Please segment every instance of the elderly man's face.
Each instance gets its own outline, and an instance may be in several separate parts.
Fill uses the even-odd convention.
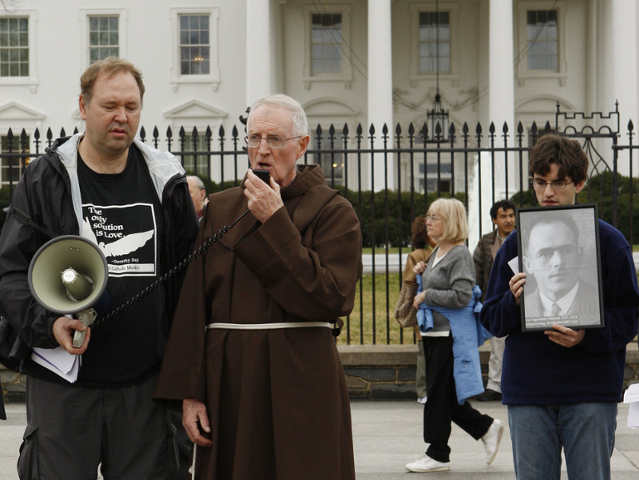
[[[194,207],[196,212],[200,212],[204,205],[204,199],[206,198],[206,194],[205,190],[201,190],[194,180],[190,178],[187,178],[189,189],[190,194],[193,201]]]
[[[560,299],[568,293],[576,284],[579,278],[579,268],[582,259],[580,249],[571,229],[564,223],[560,221],[546,223],[541,223],[534,226],[530,234],[530,238],[526,256],[524,256],[524,263],[528,272],[533,274],[542,294],[553,301]]]
[[[251,168],[269,170],[271,178],[282,187],[288,186],[295,178],[296,172],[296,161],[305,153],[309,140],[307,135],[296,139],[293,127],[292,113],[284,107],[267,105],[263,105],[251,113],[248,129],[248,135],[260,135],[263,139],[258,147],[248,147],[248,152]],[[277,136],[287,140],[282,148],[271,148],[266,141],[267,136]]]

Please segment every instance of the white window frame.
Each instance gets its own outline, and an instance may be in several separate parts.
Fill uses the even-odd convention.
[[[567,68],[566,47],[566,43],[565,2],[560,1],[556,2],[549,1],[547,2],[523,2],[518,4],[518,43],[515,55],[519,60],[517,67],[517,78],[520,86],[525,86],[527,80],[544,79],[557,79],[561,86],[565,86],[568,78]],[[557,10],[558,42],[558,71],[542,70],[528,70],[527,45],[527,15],[528,11],[540,11],[543,10]]]
[[[126,58],[127,52],[126,48],[127,42],[127,23],[128,17],[126,9],[109,9],[80,9],[79,13],[80,29],[80,43],[82,55],[81,56],[81,68],[83,72],[90,64],[90,43],[89,39],[90,31],[90,26],[89,17],[100,16],[118,17],[118,38],[119,58]]]
[[[195,7],[191,8],[171,8],[171,31],[172,53],[171,78],[170,82],[173,91],[177,91],[180,84],[209,84],[215,92],[217,91],[220,81],[220,73],[218,49],[219,45],[218,32],[219,8],[215,7],[204,7],[198,8]],[[208,15],[210,18],[209,22],[210,56],[210,67],[209,74],[199,75],[182,75],[180,65],[180,15],[199,15],[203,16]]]
[[[28,17],[29,63],[29,76],[19,77],[0,77],[0,86],[28,85],[32,93],[36,93],[39,82],[37,68],[37,28],[38,14],[36,10],[14,10],[12,9],[9,14],[0,14],[1,18],[24,17]]]
[[[409,81],[412,88],[416,88],[420,82],[436,80],[437,76],[437,72],[427,73],[421,73],[419,69],[419,13],[435,13],[437,10],[435,3],[415,3],[409,5],[410,11],[411,32],[410,51],[411,57]],[[450,81],[453,87],[458,87],[461,76],[459,73],[459,59],[460,55],[459,38],[459,4],[454,2],[441,2],[439,5],[439,12],[449,12],[450,44],[450,73],[439,73],[439,81]]]
[[[343,82],[346,89],[349,89],[353,79],[350,55],[351,38],[350,37],[350,25],[351,9],[350,5],[323,5],[319,7],[316,5],[304,5],[302,8],[304,15],[305,36],[303,76],[302,80],[305,89],[309,90],[313,82]],[[341,14],[342,18],[342,73],[328,73],[312,75],[312,14]]]

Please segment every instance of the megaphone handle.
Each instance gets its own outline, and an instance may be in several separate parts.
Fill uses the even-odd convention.
[[[76,318],[81,321],[84,325],[88,327],[92,325],[95,320],[97,316],[97,312],[93,308],[89,308],[78,313]],[[86,334],[86,330],[82,331],[76,330],[74,335],[73,342],[73,347],[78,348],[82,347]]]

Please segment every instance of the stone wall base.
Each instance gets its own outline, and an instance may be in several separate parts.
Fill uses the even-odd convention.
[[[415,384],[417,345],[339,345],[338,349],[344,368],[350,399],[416,399]],[[627,347],[626,362],[626,368],[624,376],[624,388],[633,383],[639,383],[639,353],[636,342]],[[479,348],[484,386],[487,382],[488,364],[490,353],[490,344],[486,344]]]
[[[416,399],[415,384],[417,345],[338,345],[338,349],[344,368],[350,399]],[[5,402],[25,402],[26,376],[11,371],[0,365],[0,374]],[[624,378],[624,387],[639,382],[639,353],[636,342],[627,347],[626,366]],[[489,345],[487,344],[479,348],[484,385],[487,381],[488,363],[490,352]]]

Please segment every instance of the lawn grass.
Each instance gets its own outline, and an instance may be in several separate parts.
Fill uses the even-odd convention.
[[[345,323],[343,330],[337,340],[337,344],[390,344],[413,343],[413,330],[401,328],[395,319],[394,314],[400,291],[399,274],[388,274],[388,295],[387,297],[386,275],[378,275],[374,276],[375,284],[375,317],[373,323],[373,275],[363,275],[361,285],[358,283],[354,309],[349,317],[350,329],[348,327],[346,318],[343,319]],[[362,295],[363,301],[360,305],[360,291],[364,293]]]
[[[386,247],[382,246],[383,247],[375,247],[375,254],[377,255],[386,253]],[[368,247],[362,247],[362,254],[372,254],[372,248]],[[399,247],[389,247],[389,254],[395,254],[399,253]],[[406,253],[410,253],[413,249],[410,247],[402,247],[402,254]]]

